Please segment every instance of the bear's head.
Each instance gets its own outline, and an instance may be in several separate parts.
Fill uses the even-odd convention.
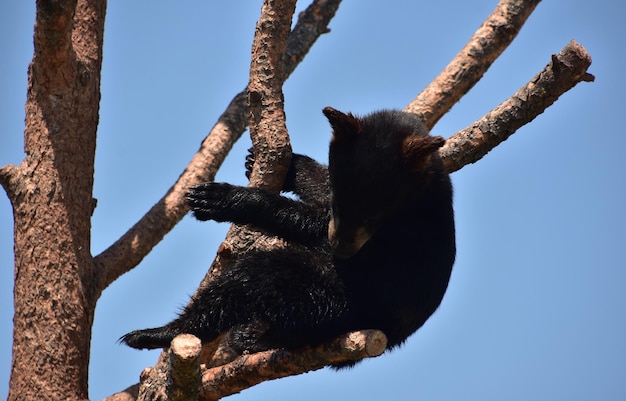
[[[329,171],[332,194],[332,217],[329,224],[329,239],[334,257],[344,259],[354,255],[387,220],[408,205],[426,190],[432,178],[439,176],[443,171],[436,151],[446,142],[444,138],[430,135],[418,117],[412,114],[399,111],[383,110],[361,117],[343,113],[327,106],[323,111],[330,123],[333,131],[329,154]]]

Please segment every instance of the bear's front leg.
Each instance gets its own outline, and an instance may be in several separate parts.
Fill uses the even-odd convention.
[[[205,221],[210,220],[221,222],[229,221],[234,222],[247,211],[252,210],[259,206],[255,204],[259,201],[249,193],[248,188],[235,186],[227,183],[208,182],[192,187],[188,192],[186,196],[187,203],[191,208],[195,217],[199,220]]]
[[[198,220],[214,220],[220,222],[226,221],[242,225],[251,225],[288,240],[293,240],[305,244],[326,239],[328,227],[328,210],[283,197],[260,188],[234,186],[226,183],[219,183],[209,182],[191,188],[187,195],[187,202]]]

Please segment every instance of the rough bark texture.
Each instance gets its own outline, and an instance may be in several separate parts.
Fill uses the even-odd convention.
[[[105,6],[105,1],[38,1],[34,39],[34,56],[29,68],[25,134],[25,158],[20,166],[5,169],[3,182],[13,205],[15,243],[14,336],[9,400],[70,400],[87,399],[87,382],[92,321],[95,307],[93,265],[90,253],[90,219],[93,208],[92,192],[95,145],[98,114],[102,40]]]
[[[257,23],[252,49],[250,76],[248,87],[249,126],[256,159],[250,178],[250,185],[263,187],[279,193],[291,161],[291,148],[286,126],[284,108],[284,98],[282,90],[285,77],[284,72],[284,61],[292,16],[295,10],[295,0],[266,0],[263,4],[260,17]]]

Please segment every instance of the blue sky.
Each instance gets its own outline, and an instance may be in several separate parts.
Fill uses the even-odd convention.
[[[626,398],[626,253],[625,134],[623,120],[625,5],[616,1],[546,0],[539,5],[516,40],[491,68],[481,82],[436,125],[432,132],[445,137],[468,125],[514,93],[573,38],[585,46],[594,59],[590,70],[597,82],[580,84],[527,126],[475,164],[454,173],[458,253],[449,289],[438,312],[400,349],[340,373],[326,370],[263,384],[231,398],[242,400],[392,399],[463,400],[622,400]],[[247,84],[251,41],[262,1],[236,0],[225,2],[126,2],[111,0],[108,5],[94,193],[99,202],[93,218],[92,250],[95,255],[106,248],[144,214],[175,181],[231,98]],[[497,1],[469,2],[459,0],[370,2],[344,1],[330,26],[332,33],[322,36],[285,86],[286,112],[294,151],[325,161],[330,131],[320,110],[325,106],[361,113],[383,108],[403,108],[444,67],[496,5]],[[143,367],[153,365],[159,352],[133,350],[115,343],[119,336],[133,329],[158,326],[170,321],[192,293],[207,269],[227,228],[225,224],[197,222],[188,216],[132,271],[111,285],[102,295],[95,316],[91,359],[90,398],[97,400],[136,382]],[[21,162],[27,66],[32,56],[33,2],[3,1],[0,10],[0,165]],[[6,397],[10,370],[13,266],[11,207],[4,193],[0,197],[0,398]],[[244,134],[216,178],[244,185],[244,156],[250,140]]]

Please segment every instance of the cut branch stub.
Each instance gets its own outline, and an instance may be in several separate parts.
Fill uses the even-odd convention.
[[[172,341],[169,350],[169,369],[167,377],[166,393],[171,401],[193,401],[197,400],[200,392],[201,384],[200,359],[202,349],[201,340],[190,334],[182,334],[175,337]]]

